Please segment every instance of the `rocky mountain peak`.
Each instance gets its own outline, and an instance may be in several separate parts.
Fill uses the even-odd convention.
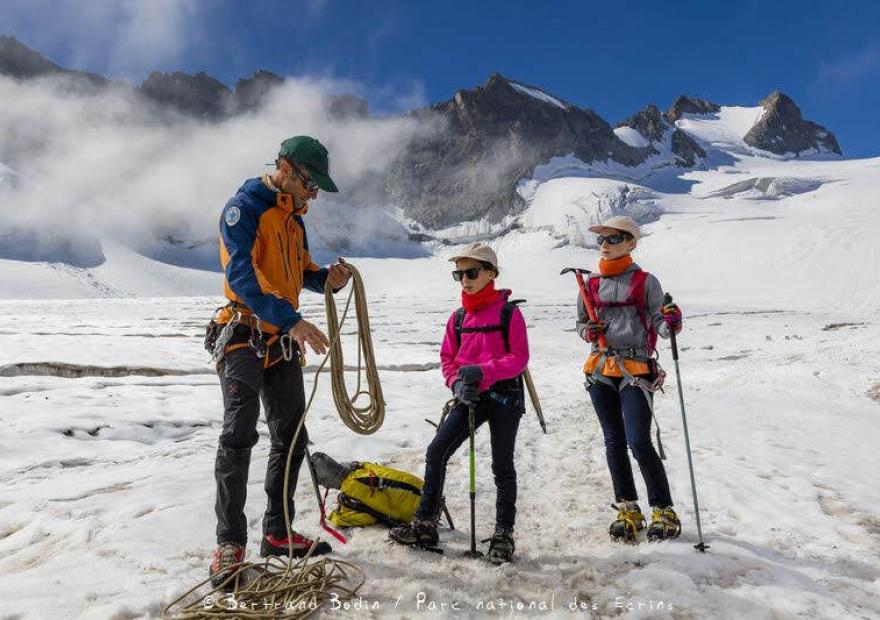
[[[204,72],[189,74],[182,72],[166,73],[157,71],[150,74],[139,88],[142,95],[163,107],[168,107],[186,115],[207,120],[217,120],[225,116],[231,103],[232,91],[224,84]]]
[[[660,154],[659,148],[667,137],[667,131],[674,127],[674,121],[670,121],[654,104],[649,104],[645,109],[638,112],[626,120],[619,123],[618,127],[629,127],[636,130],[651,143],[649,149],[651,154]],[[668,147],[675,157],[675,164],[682,167],[692,167],[696,164],[698,159],[706,157],[706,153],[692,137],[678,128],[674,128],[668,136]]]
[[[110,81],[102,76],[92,73],[64,69],[46,58],[38,52],[19,42],[15,37],[0,35],[0,75],[5,75],[17,79],[30,79],[44,77],[59,77],[64,78],[68,87],[84,89],[92,89],[108,85]]]
[[[249,78],[242,78],[237,81],[234,91],[235,105],[236,111],[246,111],[258,108],[264,101],[270,91],[284,83],[283,78],[267,70],[258,70]]]
[[[811,121],[804,120],[799,107],[790,97],[779,91],[775,91],[760,102],[765,111],[762,117],[746,135],[743,140],[751,146],[778,154],[799,153],[810,150],[843,154],[834,135],[825,128]]]
[[[517,180],[530,176],[535,167],[557,156],[572,154],[586,162],[611,159],[625,165],[641,164],[647,155],[644,149],[633,148],[620,141],[606,122],[591,110],[576,107],[542,90],[506,78],[496,72],[482,86],[457,92],[452,99],[414,113],[416,117],[438,121],[438,129],[428,136],[420,135],[404,148],[388,175],[386,187],[397,205],[403,208],[405,214],[426,227],[438,228],[462,221],[483,218],[496,222],[521,210],[525,203],[516,191]]]
[[[672,123],[681,118],[683,114],[708,114],[720,111],[720,106],[704,99],[680,95],[669,108],[666,113],[666,118]]]
[[[658,108],[653,104],[649,104],[645,109],[638,112],[629,118],[619,123],[618,127],[628,126],[636,130],[643,136],[651,141],[661,141],[664,133],[669,126],[661,114]]]

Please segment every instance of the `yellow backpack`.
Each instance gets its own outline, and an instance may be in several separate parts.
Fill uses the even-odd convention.
[[[422,479],[412,474],[375,463],[363,462],[360,468],[353,471],[342,481],[337,499],[338,505],[328,517],[331,522],[340,527],[360,527],[372,525],[379,522],[391,527],[412,521],[418,508],[424,483]]]

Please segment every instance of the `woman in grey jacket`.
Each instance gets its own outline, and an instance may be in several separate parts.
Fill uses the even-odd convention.
[[[682,529],[674,509],[664,466],[651,440],[650,432],[654,381],[658,378],[654,355],[657,336],[668,338],[671,331],[680,332],[682,324],[681,313],[675,304],[663,305],[664,293],[657,278],[646,272],[633,262],[631,255],[640,237],[639,225],[629,217],[617,216],[589,229],[598,234],[597,243],[601,251],[598,274],[591,274],[584,291],[592,308],[586,308],[583,298],[579,296],[577,330],[582,338],[592,344],[592,351],[584,366],[588,391],[603,431],[607,459],[619,513],[609,530],[613,539],[634,542],[638,531],[645,528],[645,519],[639,507],[627,445],[637,461],[646,485],[653,518],[646,533],[650,541],[677,537]]]

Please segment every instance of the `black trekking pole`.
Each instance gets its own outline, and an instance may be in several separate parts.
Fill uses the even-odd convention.
[[[471,542],[471,547],[468,556],[474,558],[482,557],[484,554],[476,549],[475,514],[475,406],[470,403],[464,403],[468,405],[469,427],[469,468],[470,480],[469,484],[470,508]]]
[[[702,534],[696,485],[692,460],[688,429],[686,417],[679,363],[676,335],[674,330],[670,330],[670,338],[673,358],[675,367],[677,386],[680,404],[689,470],[698,536],[698,544],[693,546],[698,550],[704,553],[710,547],[704,543]],[[673,300],[671,295],[667,293],[664,298],[664,306],[671,304]]]

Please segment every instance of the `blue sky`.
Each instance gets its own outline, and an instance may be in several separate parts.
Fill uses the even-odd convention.
[[[493,71],[541,87],[573,103],[593,109],[613,124],[652,101],[664,109],[681,92],[703,97],[719,103],[752,105],[774,89],[781,89],[797,101],[806,117],[832,129],[848,156],[880,156],[880,2],[866,1],[592,2],[523,2],[507,0],[477,2],[206,0],[4,0],[0,5],[0,33],[12,34],[60,64],[140,82],[153,70],[206,71],[230,85],[261,67],[286,75],[302,75],[353,81],[377,110],[388,112],[451,97],[456,90],[482,84]]]

